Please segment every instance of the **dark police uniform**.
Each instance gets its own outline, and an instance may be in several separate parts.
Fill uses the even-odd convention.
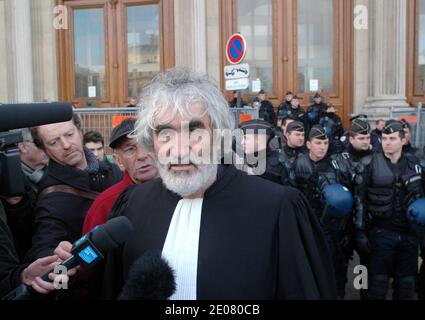
[[[332,154],[337,153],[342,151],[342,148],[340,139],[344,134],[344,130],[341,119],[336,113],[332,112],[324,113],[322,117],[319,121],[319,124],[324,127],[329,137],[329,149],[328,154]]]
[[[327,104],[322,101],[318,105],[315,101],[307,110],[307,125],[306,129],[307,135],[312,127],[315,125],[319,124],[320,119],[321,119],[326,112],[327,108]],[[320,94],[317,92],[313,98],[315,99],[318,98],[322,98]]]
[[[364,216],[356,226],[360,232],[367,229],[369,244],[358,242],[359,246],[366,247],[370,244],[369,270],[369,282],[368,299],[385,299],[388,288],[389,277],[395,277],[393,299],[412,299],[413,295],[418,265],[418,241],[410,232],[411,226],[406,213],[409,206],[416,200],[423,197],[422,178],[422,172],[419,163],[413,158],[403,154],[398,163],[394,164],[382,153],[374,154],[370,163],[365,169],[362,187],[358,189],[358,193],[365,207],[363,211]],[[387,123],[383,134],[389,134],[403,131],[401,122],[392,120]]]
[[[360,258],[361,265],[367,266],[368,253],[364,253],[361,249],[363,248],[356,247],[355,237],[357,233],[355,232],[357,224],[360,223],[359,237],[364,237],[358,241],[365,239],[365,231],[361,229],[363,225],[362,221],[363,217],[363,206],[360,199],[357,195],[357,188],[361,188],[363,183],[363,175],[366,167],[370,164],[373,155],[373,151],[370,145],[368,150],[357,150],[350,144],[349,140],[350,134],[359,135],[370,135],[371,128],[367,120],[361,116],[358,116],[351,119],[352,125],[350,131],[347,132],[347,140],[348,144],[345,152],[337,154],[333,156],[337,162],[342,174],[346,180],[350,182],[349,188],[353,194],[354,206],[352,216],[348,221],[346,228],[346,238],[344,250],[347,254],[352,255],[355,248]],[[362,289],[361,294],[362,299],[366,299],[366,293]]]
[[[323,213],[326,205],[322,202],[322,192],[327,185],[337,184],[347,185],[347,182],[339,169],[337,162],[330,157],[326,157],[317,162],[312,161],[308,154],[299,154],[293,166],[293,175],[295,179],[295,185],[307,198],[317,217],[321,223],[322,229],[325,235],[332,259],[336,277],[338,297],[343,300],[345,293],[345,287],[347,280],[347,269],[350,256],[345,253],[342,247],[342,242],[346,239],[345,230],[346,221],[325,221]],[[328,137],[323,127],[316,125],[311,130],[309,136],[309,140],[316,139],[326,140]]]
[[[285,144],[279,154],[279,162],[283,168],[283,172],[281,180],[282,180],[282,184],[287,185],[291,185],[296,187],[295,179],[292,168],[299,154],[306,154],[307,150],[305,146],[298,148],[293,148]],[[300,132],[305,133],[304,124],[298,121],[295,121],[288,124],[286,130],[289,135],[292,132]]]
[[[281,106],[279,110],[279,118],[283,119],[284,118],[290,118],[296,120],[294,121],[299,121],[306,125],[306,114],[304,109],[303,109],[300,104],[295,110],[292,106],[292,104],[288,104],[290,105]],[[299,97],[294,95],[293,99],[299,99]]]
[[[259,119],[261,120],[253,120],[244,122],[239,125],[239,128],[242,129],[245,134],[250,133],[259,134],[260,130],[265,130],[267,137],[267,146],[266,150],[260,150],[252,155],[243,154],[244,164],[240,169],[251,173],[260,177],[276,183],[282,184],[282,177],[284,173],[283,167],[279,161],[279,152],[271,150],[268,146],[269,143],[274,136],[274,131],[272,125],[266,121]],[[265,162],[265,171],[262,166]],[[251,163],[254,159],[256,163]]]
[[[282,109],[283,110],[291,107],[291,99],[289,102],[285,97],[285,100],[279,105],[278,112],[279,113],[280,113]],[[287,91],[286,94],[286,96],[290,95],[294,96],[293,92],[289,91]]]
[[[263,100],[261,103],[259,110],[259,118],[264,120],[268,122],[274,127],[276,126],[276,114],[272,103],[268,100]],[[258,93],[260,94],[264,94],[266,93],[262,90]]]

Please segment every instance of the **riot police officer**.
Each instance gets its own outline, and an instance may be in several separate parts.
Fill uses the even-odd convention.
[[[327,156],[329,144],[329,139],[324,128],[319,125],[311,127],[307,142],[308,154],[299,154],[293,166],[291,177],[294,177],[295,186],[304,193],[321,223],[333,261],[335,270],[338,295],[341,300],[344,297],[347,278],[347,269],[350,256],[345,253],[341,246],[341,242],[346,238],[345,232],[345,226],[352,210],[353,204],[351,192],[345,186],[347,183],[341,173],[336,162]],[[341,207],[336,216],[334,212],[329,210],[329,208]],[[337,205],[334,203],[337,199],[342,201]]]
[[[283,168],[279,161],[279,152],[270,150],[269,144],[274,135],[273,129],[270,123],[260,119],[243,122],[239,126],[243,133],[243,135],[241,143],[243,151],[243,165],[235,166],[251,175],[256,175],[276,183],[282,184],[282,180]]]
[[[351,180],[351,189],[355,188],[357,184],[362,185],[362,177],[361,177],[364,172],[366,166],[370,164],[373,154],[371,143],[371,129],[370,125],[366,119],[361,117],[352,119],[352,126],[348,132],[349,142],[347,149],[345,152],[334,155],[333,157],[338,163],[343,175],[347,177],[348,180]],[[351,179],[348,177],[351,176]]]
[[[277,127],[274,128],[274,138],[270,141],[269,146],[272,151],[276,151],[280,152],[282,149],[286,144],[287,143],[285,133],[286,133],[286,129],[288,124],[295,121],[294,119],[287,115],[286,109],[281,112],[280,112],[278,116]]]
[[[291,101],[291,105],[290,107],[286,107],[285,112],[286,112],[286,116],[298,121],[302,122],[305,126],[306,119],[305,118],[305,111],[300,105],[299,97],[295,94],[293,98]]]
[[[329,150],[328,154],[333,154],[342,151],[341,141],[340,140],[344,133],[344,130],[341,119],[336,113],[335,107],[330,103],[327,107],[326,112],[319,121],[319,124],[324,127],[330,140],[329,143],[330,143]]]
[[[259,118],[264,120],[268,122],[274,127],[276,126],[276,116],[273,105],[270,101],[266,99],[266,94],[264,90],[261,90],[258,95],[258,99],[260,103],[259,114]]]
[[[418,235],[415,226],[421,224],[413,215],[409,217],[410,209],[423,195],[421,166],[412,157],[408,157],[401,151],[406,141],[403,125],[400,121],[392,120],[386,122],[383,132],[383,153],[375,153],[362,176],[363,184],[356,192],[364,205],[360,219],[355,222],[357,247],[365,253],[370,253],[368,266],[369,280],[368,299],[384,300],[387,294],[390,277],[394,277],[394,286],[393,299],[413,299],[415,284],[415,279],[418,269]]]
[[[291,107],[291,102],[294,96],[294,95],[292,91],[287,91],[286,94],[285,99],[279,106],[278,111],[280,112],[281,110],[288,109]]]
[[[291,172],[293,165],[297,158],[300,153],[305,153],[308,151],[305,147],[305,131],[304,124],[298,121],[291,121],[286,127],[285,135],[286,139],[286,143],[283,147],[279,155],[279,161],[282,165],[284,169],[284,175],[282,176],[282,180],[284,185],[291,185],[291,180],[289,176]]]
[[[352,121],[351,129],[348,132],[349,139],[349,143],[346,151],[338,155],[338,159],[342,158],[348,160],[353,170],[358,169],[362,169],[358,167],[361,165],[365,166],[370,162],[373,152],[371,145],[371,128],[369,124],[366,119],[357,118]]]
[[[306,131],[308,135],[310,128],[317,124],[319,124],[320,119],[323,117],[326,112],[327,108],[327,105],[323,102],[323,98],[318,91],[314,96],[313,99],[314,103],[308,108],[307,113],[307,126]]]
[[[362,220],[357,217],[362,213],[363,206],[360,199],[356,195],[356,188],[362,187],[362,174],[364,173],[365,167],[369,165],[372,159],[373,153],[371,142],[371,128],[366,118],[360,117],[353,118],[351,127],[347,134],[348,136],[348,146],[346,151],[332,156],[332,158],[336,160],[343,176],[345,176],[346,181],[350,181],[349,187],[353,194],[354,208],[352,218],[348,219],[347,230],[347,237],[344,248],[347,253],[348,254],[352,255],[355,248],[360,258],[360,263],[365,266],[368,265],[367,260],[368,256],[361,249],[355,247],[354,236],[354,222]],[[365,290],[361,290],[362,299],[366,298]]]
[[[419,160],[421,157],[421,151],[419,148],[413,147],[412,142],[411,144],[412,136],[412,126],[407,120],[403,119],[401,121],[403,124],[406,139],[406,143],[403,147],[403,152],[408,156],[413,156],[418,158]]]

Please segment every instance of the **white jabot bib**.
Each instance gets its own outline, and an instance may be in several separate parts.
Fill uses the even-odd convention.
[[[203,199],[181,199],[178,203],[175,209],[168,231],[164,246],[162,251],[162,255],[168,262],[174,271],[176,283],[176,290],[169,300],[197,300],[197,276],[198,254],[200,228]]]

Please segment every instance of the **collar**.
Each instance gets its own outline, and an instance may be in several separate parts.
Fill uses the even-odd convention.
[[[205,191],[204,199],[212,197],[223,189],[234,180],[234,179],[237,175],[239,171],[233,166],[235,165],[219,165],[218,172],[217,180],[211,185],[209,189]]]
[[[351,144],[349,146],[348,153],[354,156],[361,158],[370,154],[373,152],[371,149],[364,151],[360,151],[356,150]]]
[[[37,184],[40,182],[44,174],[45,170],[46,167],[36,170],[34,170],[26,164],[23,162],[21,162],[21,165],[23,172],[25,175],[32,183]]]

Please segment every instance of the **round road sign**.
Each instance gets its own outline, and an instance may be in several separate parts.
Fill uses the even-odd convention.
[[[240,34],[238,33],[233,35],[229,38],[229,39],[226,46],[226,55],[229,62],[233,64],[238,64],[244,59],[246,52],[246,41],[244,37]]]

